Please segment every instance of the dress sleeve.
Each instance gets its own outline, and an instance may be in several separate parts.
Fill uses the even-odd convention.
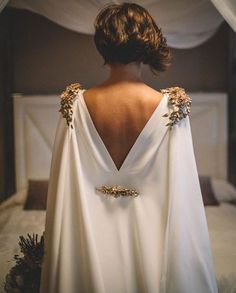
[[[164,254],[162,282],[161,285],[162,289],[161,292],[170,293],[197,293],[201,292],[208,293],[218,293],[214,268],[207,223],[200,186],[193,145],[190,121],[190,117],[186,116],[173,126],[170,132],[168,164],[169,168],[168,179],[168,203],[166,223],[165,250]]]
[[[76,141],[73,122],[73,113],[78,87],[72,86],[66,87],[68,88],[61,94],[61,105],[53,147],[52,154],[48,188],[47,197],[46,219],[44,235],[44,253],[40,285],[40,293],[51,292],[57,292],[56,286],[58,275],[58,263],[61,246],[61,231],[63,224],[63,211],[67,197],[70,193],[71,181],[71,175],[75,169],[73,164],[76,150]]]
[[[57,126],[56,134],[54,142],[51,163],[50,173],[47,197],[46,219],[44,235],[44,253],[41,277],[40,293],[47,292],[53,292],[53,275],[57,272],[53,271],[58,267],[54,264],[58,258],[60,239],[60,231],[62,219],[62,212],[65,195],[65,189],[67,178],[67,173],[69,157],[69,152],[70,130],[67,125],[65,119],[60,115]]]

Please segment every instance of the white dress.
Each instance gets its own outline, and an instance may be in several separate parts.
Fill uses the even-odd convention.
[[[139,135],[120,169],[118,170],[105,146],[94,125],[83,97],[84,88],[79,84],[72,84],[61,96],[62,113],[58,123],[52,158],[48,193],[45,232],[45,251],[41,279],[40,293],[197,293],[214,293],[218,292],[204,207],[200,187],[195,159],[190,125],[188,96],[182,88],[174,87],[162,90],[163,98]],[[102,193],[105,189],[109,193]],[[171,121],[175,123],[167,125]]]

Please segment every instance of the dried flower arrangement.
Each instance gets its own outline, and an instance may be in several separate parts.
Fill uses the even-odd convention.
[[[24,293],[35,293],[39,292],[40,284],[41,270],[44,252],[44,236],[43,234],[38,241],[38,234],[33,234],[33,236],[27,234],[28,238],[23,236],[19,236],[20,240],[18,243],[20,247],[20,250],[23,255],[22,257],[17,254],[14,255],[14,259],[16,262],[15,266],[11,268],[6,276],[4,286],[4,290],[9,293]]]

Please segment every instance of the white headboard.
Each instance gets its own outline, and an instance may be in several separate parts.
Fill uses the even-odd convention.
[[[13,98],[14,100],[14,127],[15,149],[16,186],[17,191],[26,187],[28,183],[28,179],[48,179],[49,175],[51,160],[52,149],[55,135],[56,127],[59,116],[59,97],[55,95],[51,95],[43,96],[45,95],[24,96],[20,94],[14,94]]]
[[[52,150],[59,113],[59,95],[39,95],[25,96],[21,94],[13,94],[14,104],[14,122],[16,181],[17,192],[28,185],[28,179],[48,179],[49,177]],[[227,93],[198,93],[187,93],[192,97],[191,118],[191,126],[192,130],[194,147],[199,174],[204,175],[208,175],[216,178],[227,179]]]
[[[208,175],[215,178],[222,179],[227,179],[227,143],[228,139],[227,110],[227,93],[199,93],[189,93],[192,98],[191,125],[193,137],[193,141],[198,170],[199,174],[204,175]]]

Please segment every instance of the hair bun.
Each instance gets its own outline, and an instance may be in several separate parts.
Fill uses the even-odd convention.
[[[170,49],[167,45],[167,42],[165,37],[164,37],[160,28],[158,28],[157,33],[157,38],[153,40],[150,40],[146,49],[144,55],[142,62],[145,64],[149,64],[151,68],[152,72],[154,71],[152,70],[159,71],[165,71],[171,64],[172,59],[172,55]]]
[[[104,65],[107,64],[118,63],[127,64],[131,62],[142,62],[145,64],[149,64],[152,72],[156,74],[160,71],[165,71],[170,66],[172,58],[170,49],[167,45],[166,40],[162,33],[161,29],[156,24],[154,20],[147,10],[138,4],[125,2],[121,4],[112,4],[106,5],[99,13],[96,18],[94,23],[95,31],[94,39],[96,47],[104,60]]]

